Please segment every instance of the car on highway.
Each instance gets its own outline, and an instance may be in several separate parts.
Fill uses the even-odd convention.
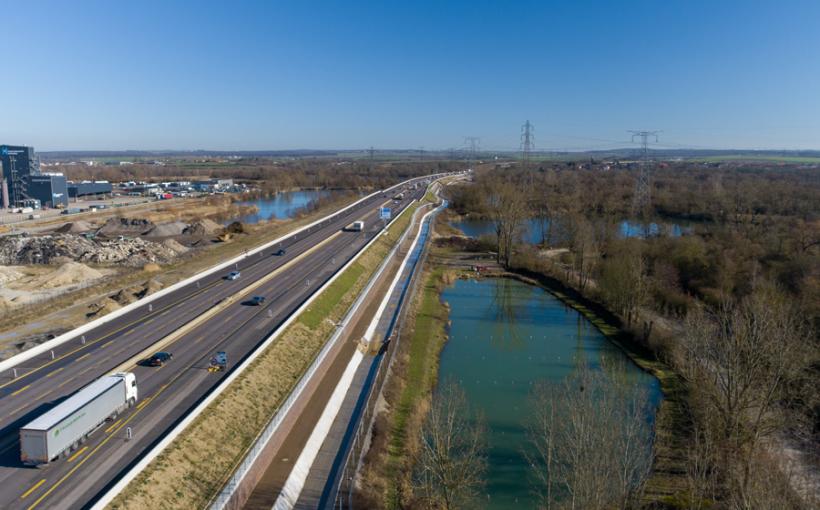
[[[232,271],[227,275],[226,279],[229,280],[234,280],[238,279],[241,275],[242,274],[238,271]]]
[[[148,359],[146,364],[150,366],[162,366],[173,358],[172,354],[168,352],[161,351],[154,354]]]
[[[275,252],[274,253],[275,256],[282,256],[286,254],[286,250],[282,248],[281,248]]]
[[[260,296],[256,295],[258,296],[253,296],[250,301],[250,304],[254,306],[258,306],[264,303],[266,299],[264,296]]]

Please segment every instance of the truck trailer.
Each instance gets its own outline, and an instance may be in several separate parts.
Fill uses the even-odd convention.
[[[20,429],[21,461],[27,465],[47,464],[61,455],[65,455],[74,450],[92,433],[109,418],[113,418],[126,409],[135,405],[137,398],[136,376],[130,372],[122,372],[108,375],[96,380],[73,395],[57,406]]]

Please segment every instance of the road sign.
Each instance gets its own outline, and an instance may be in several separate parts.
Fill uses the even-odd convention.
[[[380,207],[379,215],[380,219],[390,220],[391,216],[391,208],[387,207],[382,207],[381,209]]]

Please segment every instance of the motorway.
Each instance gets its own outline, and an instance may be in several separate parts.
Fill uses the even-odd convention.
[[[238,364],[381,229],[376,209],[387,201],[396,213],[425,192],[422,186],[397,203],[390,200],[394,192],[377,195],[311,229],[283,240],[280,246],[288,251],[283,257],[273,255],[280,245],[247,257],[236,265],[243,275],[233,282],[223,278],[234,267],[212,274],[119,317],[61,345],[53,351],[27,361],[17,368],[17,377],[0,379],[0,508],[80,508],[89,506],[96,498],[167,433]],[[24,468],[19,460],[18,429],[100,376],[115,369],[127,369],[137,374],[139,405],[94,432],[87,442],[68,456],[41,468]],[[145,367],[133,363],[160,340],[162,349],[172,352],[175,358],[163,368]],[[229,371],[213,373],[206,370],[211,356],[220,349],[228,353]],[[364,232],[344,232],[343,227],[360,218],[366,221]],[[249,306],[246,301],[255,294],[268,298],[262,306]]]

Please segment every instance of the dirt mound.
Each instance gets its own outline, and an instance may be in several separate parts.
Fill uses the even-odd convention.
[[[138,294],[143,290],[141,286],[136,285],[128,288],[122,289],[112,296],[109,296],[120,305],[123,306],[127,305],[136,301],[139,299]]]
[[[148,237],[169,237],[182,235],[183,233],[188,227],[186,223],[177,221],[177,222],[164,223],[155,226],[151,229],[143,234]]]
[[[185,229],[184,234],[194,236],[210,236],[218,233],[222,231],[223,227],[219,224],[209,219],[205,218],[206,219],[199,220],[192,223]]]
[[[186,253],[190,249],[178,243],[175,239],[167,239],[162,242],[163,245],[178,254]]]
[[[0,266],[0,285],[13,281],[26,275],[13,267]]]
[[[146,282],[143,287],[143,294],[139,297],[144,297],[151,294],[157,292],[163,288],[163,284],[155,279],[151,279]]]
[[[155,225],[151,221],[140,218],[109,218],[101,228],[96,233],[109,236],[128,234],[142,234],[153,229]]]
[[[151,263],[147,264],[145,264],[142,269],[146,272],[156,272],[160,270],[161,269],[159,265]]]
[[[121,290],[110,297],[112,299],[120,305],[124,306],[134,302],[148,295],[155,293],[163,288],[163,284],[155,279],[150,279],[142,284],[129,287]]]
[[[85,221],[80,220],[78,221],[66,223],[53,231],[59,233],[80,233],[88,231],[93,229],[94,225],[90,223]]]
[[[115,301],[111,298],[106,297],[102,301],[89,305],[89,312],[85,314],[88,318],[93,318],[102,316],[119,309],[121,306]]]
[[[228,225],[225,229],[226,232],[235,234],[244,233],[245,231],[244,225],[240,221],[235,221]]]
[[[70,262],[64,264],[51,274],[44,275],[34,282],[32,282],[34,286],[41,288],[53,288],[76,284],[98,279],[104,276],[102,273],[81,263],[74,262]]]

